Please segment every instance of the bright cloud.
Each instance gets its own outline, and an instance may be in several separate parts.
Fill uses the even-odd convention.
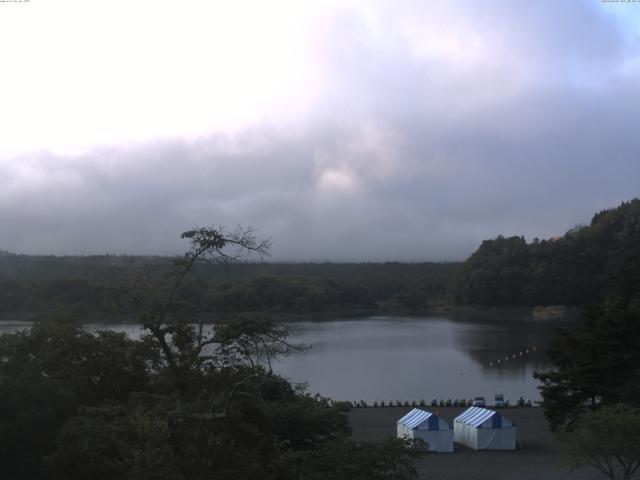
[[[640,16],[638,6],[595,2],[413,1],[181,1],[57,1],[0,4],[0,58],[5,72],[0,82],[0,249],[38,253],[173,253],[181,250],[177,233],[196,224],[250,224],[274,239],[274,257],[297,260],[436,260],[464,258],[485,238],[501,234],[551,236],[588,219],[592,212],[638,195],[640,100]]]
[[[290,115],[310,101],[317,88],[313,59],[307,56],[311,40],[308,30],[310,12],[299,2],[214,2],[196,1],[174,2],[140,1],[89,2],[59,0],[5,8],[0,17],[0,36],[4,74],[0,94],[0,127],[3,132],[3,150],[43,148],[68,151],[75,147],[172,136],[205,134],[213,130],[232,130],[281,114]]]

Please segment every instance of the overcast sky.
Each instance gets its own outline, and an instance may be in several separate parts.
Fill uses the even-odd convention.
[[[640,3],[609,3],[598,0],[572,1],[264,1],[96,1],[33,0],[0,5],[0,250],[27,253],[126,253],[171,254],[185,250],[178,233],[197,225],[250,225],[273,240],[273,260],[457,260],[466,258],[482,240],[502,234],[544,238],[561,234],[578,223],[588,223],[594,212],[640,195]]]

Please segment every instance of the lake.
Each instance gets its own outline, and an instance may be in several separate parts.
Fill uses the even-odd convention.
[[[515,316],[470,316],[462,318],[440,316],[428,317],[374,317],[316,322],[296,322],[291,324],[295,332],[292,341],[311,344],[311,349],[304,353],[295,353],[274,365],[274,369],[294,382],[308,382],[310,392],[340,400],[364,400],[370,403],[374,401],[467,398],[484,395],[491,402],[495,393],[502,393],[513,403],[521,396],[532,401],[539,400],[538,383],[532,376],[533,372],[549,369],[551,365],[544,352],[559,323]],[[94,324],[86,325],[92,331],[107,328],[126,332],[135,337],[141,332],[136,324]],[[0,322],[0,333],[27,327],[29,322]]]

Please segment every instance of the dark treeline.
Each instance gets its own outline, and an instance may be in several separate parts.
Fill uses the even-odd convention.
[[[457,271],[452,282],[452,295],[455,303],[473,305],[546,305],[559,304],[581,306],[605,300],[616,303],[638,302],[640,298],[640,200],[635,199],[616,208],[599,212],[594,216],[590,225],[573,228],[560,238],[545,240],[534,239],[530,244],[522,237],[500,237],[483,242],[478,249]]]
[[[616,208],[597,213],[589,226],[575,227],[559,238],[526,242],[523,237],[499,237],[483,242],[465,263],[286,263],[252,262],[234,264],[232,268],[221,265],[199,265],[191,279],[182,286],[184,296],[203,313],[233,313],[251,311],[294,314],[340,313],[345,314],[388,312],[406,313],[431,311],[445,304],[470,305],[562,305],[582,306],[607,299],[617,302],[640,298],[637,290],[640,278],[640,200],[635,199]],[[116,288],[147,270],[157,272],[169,269],[175,258],[107,255],[97,256],[33,256],[4,253],[0,255],[0,315],[30,315],[61,309],[75,313],[134,314],[132,300]]]
[[[551,427],[562,444],[567,465],[575,467],[592,467],[609,479],[631,479],[640,467],[640,438],[637,427],[640,423],[640,334],[640,200],[634,200],[615,209],[597,213],[588,227],[570,232],[557,242],[537,243],[525,247],[523,257],[529,259],[529,270],[537,273],[510,293],[521,301],[563,299],[560,295],[583,307],[578,321],[570,328],[561,328],[547,352],[555,367],[549,371],[534,373],[541,382],[542,407]],[[540,279],[547,277],[549,284],[547,293],[540,292]],[[532,297],[536,291],[540,297]]]
[[[289,314],[403,312],[425,312],[443,303],[447,296],[448,281],[457,264],[453,263],[288,263],[235,263],[231,269],[221,265],[199,265],[192,278],[181,287],[183,297],[189,300],[200,312],[213,314],[255,311]],[[145,271],[154,272],[154,276],[170,269],[174,258],[163,257],[109,256],[64,257],[16,255],[6,253],[0,256],[0,315],[32,315],[53,310],[63,310],[78,314],[131,314],[135,309],[132,300],[117,287]]]

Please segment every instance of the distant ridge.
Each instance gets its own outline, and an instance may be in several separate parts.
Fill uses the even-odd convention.
[[[581,306],[606,300],[621,306],[640,306],[640,200],[635,198],[614,208],[603,210],[595,214],[589,226],[574,227],[561,237],[527,243],[523,237],[501,237],[484,241],[474,253],[457,269],[452,281],[451,293],[454,302],[463,305],[560,305]]]

